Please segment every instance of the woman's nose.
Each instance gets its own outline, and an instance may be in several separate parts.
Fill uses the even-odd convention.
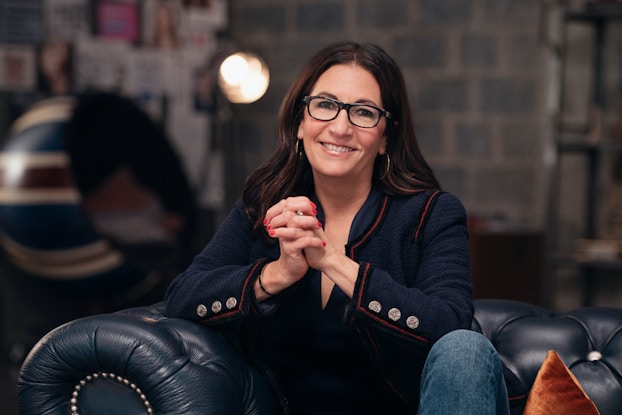
[[[349,119],[347,111],[343,109],[339,111],[339,112],[336,118],[331,121],[331,132],[342,135],[347,134],[351,131],[352,125]]]

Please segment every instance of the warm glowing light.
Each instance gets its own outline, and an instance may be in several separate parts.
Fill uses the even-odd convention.
[[[255,55],[246,53],[239,52],[229,56],[221,63],[218,82],[222,90],[230,102],[235,103],[250,103],[255,101],[262,97],[268,88],[269,82],[269,71],[264,61]]]

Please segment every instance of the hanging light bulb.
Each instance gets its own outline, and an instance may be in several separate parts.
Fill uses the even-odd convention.
[[[238,52],[227,57],[221,64],[219,69],[218,82],[221,89],[231,103],[250,103],[255,101],[262,97],[268,88],[269,82],[269,71],[264,61],[256,55],[242,52]]]

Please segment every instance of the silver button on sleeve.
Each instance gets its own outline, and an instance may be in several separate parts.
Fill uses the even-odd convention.
[[[228,298],[225,304],[226,308],[230,310],[236,307],[237,303],[237,299],[233,297],[229,297],[231,298]]]
[[[388,312],[388,317],[393,321],[398,321],[401,317],[401,312],[399,309],[395,308],[391,308]]]
[[[219,313],[222,309],[222,303],[219,301],[217,300],[212,303],[211,309],[213,313]]]
[[[199,317],[205,317],[207,314],[207,307],[203,304],[199,304],[196,309],[196,312]]]
[[[411,329],[415,329],[419,327],[420,322],[418,318],[415,316],[409,316],[406,321],[406,325]]]
[[[378,313],[381,311],[382,307],[380,303],[378,301],[374,300],[368,304],[368,306],[369,310],[374,311],[372,312]]]

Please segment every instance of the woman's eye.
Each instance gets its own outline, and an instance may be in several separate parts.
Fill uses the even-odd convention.
[[[334,102],[326,100],[322,101],[319,101],[317,105],[319,108],[326,109],[333,109],[337,106],[336,105]]]
[[[373,110],[371,108],[363,107],[357,107],[355,112],[357,116],[368,118],[373,118],[375,114]]]

